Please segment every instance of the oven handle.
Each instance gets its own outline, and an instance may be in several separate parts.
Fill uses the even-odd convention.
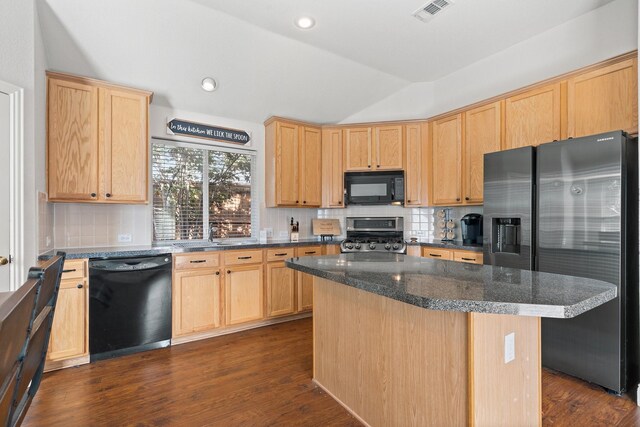
[[[392,201],[395,200],[395,179],[391,179],[391,199]]]

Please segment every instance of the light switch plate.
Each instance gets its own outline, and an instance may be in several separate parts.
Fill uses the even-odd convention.
[[[278,234],[278,237],[281,238],[288,238],[289,234],[288,232],[284,230],[280,230]]]
[[[504,344],[504,363],[507,364],[515,359],[515,334],[513,331],[512,333],[505,335]]]

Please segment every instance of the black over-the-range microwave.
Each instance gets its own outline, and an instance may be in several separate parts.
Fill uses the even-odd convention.
[[[390,171],[388,172],[347,172],[344,174],[345,194],[346,196],[345,205],[404,205],[404,171]]]

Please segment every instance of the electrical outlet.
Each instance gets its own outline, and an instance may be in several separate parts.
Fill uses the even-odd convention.
[[[505,336],[504,341],[504,363],[507,364],[515,359],[515,333],[513,332]]]
[[[132,241],[132,237],[131,234],[118,234],[118,242],[123,243],[127,243]]]
[[[46,238],[46,245],[47,247],[51,246],[51,238],[52,237],[48,236]]]
[[[281,238],[287,238],[288,236],[288,232],[284,230],[280,230],[278,234],[278,237]]]
[[[264,230],[266,231],[268,239],[269,238],[273,238],[273,228],[265,228]]]

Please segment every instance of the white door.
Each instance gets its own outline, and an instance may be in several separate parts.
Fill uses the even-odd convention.
[[[0,264],[2,264],[9,259],[10,249],[10,184],[11,180],[10,173],[10,155],[0,155]],[[0,91],[0,147],[2,147],[2,152],[9,153],[10,141],[10,98],[8,94]],[[0,266],[0,292],[5,292],[11,290],[10,264],[5,264]]]

